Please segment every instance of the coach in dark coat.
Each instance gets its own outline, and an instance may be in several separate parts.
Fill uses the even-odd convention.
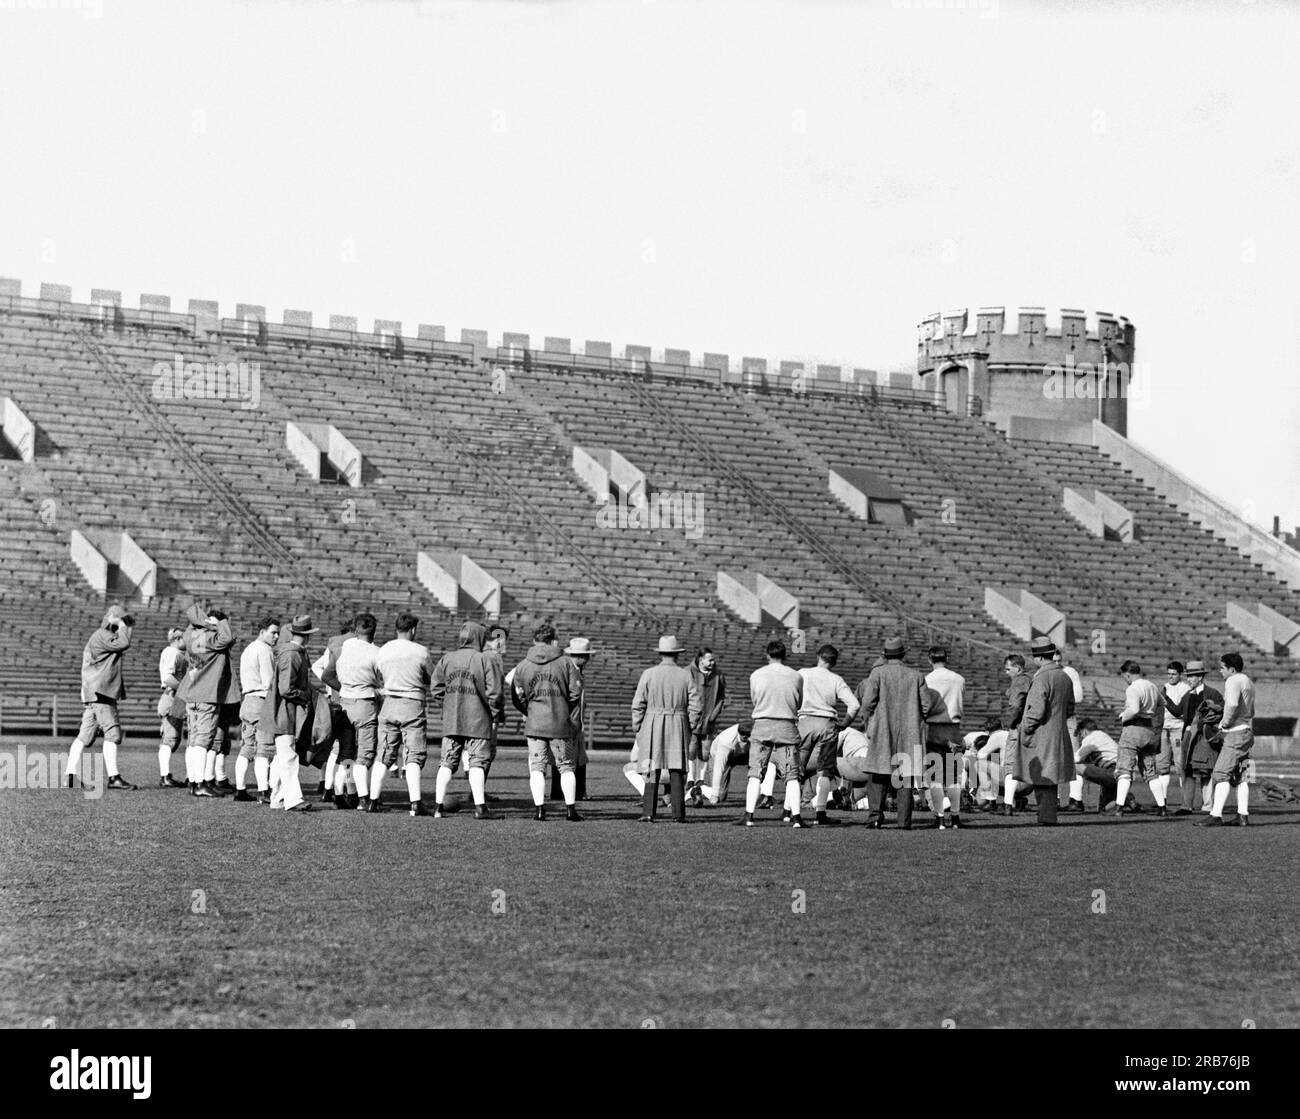
[[[898,788],[898,824],[903,829],[911,828],[914,785],[921,775],[926,731],[925,717],[927,709],[924,678],[918,670],[903,663],[904,641],[896,637],[886,640],[883,651],[884,661],[873,668],[869,676],[859,684],[856,694],[861,706],[861,717],[869,745],[862,763],[872,778],[867,787],[869,807],[868,827],[883,827],[883,805],[886,785],[893,779]],[[906,771],[894,761],[899,754],[907,758]]]
[[[1053,662],[1056,646],[1049,638],[1036,638],[1031,645],[1031,653],[1037,665],[1027,696],[1016,749],[1016,773],[1034,785],[1039,825],[1057,824],[1058,785],[1074,778],[1074,748],[1068,722],[1074,711],[1073,683],[1062,667]]]
[[[1219,753],[1220,744],[1209,741],[1205,733],[1207,725],[1216,727],[1225,707],[1222,693],[1204,684],[1205,671],[1203,662],[1195,660],[1189,662],[1184,672],[1191,687],[1177,703],[1171,703],[1165,694],[1165,706],[1174,717],[1182,719],[1184,726],[1183,749],[1184,775],[1195,779],[1183,786],[1192,790],[1189,802],[1180,807],[1176,815],[1200,809],[1204,800],[1209,780]]]

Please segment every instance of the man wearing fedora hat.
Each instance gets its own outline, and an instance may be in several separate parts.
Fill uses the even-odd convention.
[[[573,711],[572,744],[575,760],[576,799],[587,800],[586,783],[587,753],[585,737],[585,669],[591,658],[591,643],[588,637],[572,636],[563,653],[573,663],[580,676],[584,676],[584,695]],[[563,797],[561,777],[558,768],[553,768],[550,777],[550,797],[557,800]]]
[[[1009,680],[1000,718],[1007,735],[1000,754],[1000,785],[1004,791],[1004,802],[1000,811],[1005,815],[1013,815],[1017,808],[1017,803],[1022,797],[1027,800],[1029,783],[1018,769],[1020,728],[1032,679],[1025,673],[1025,658],[1019,654],[1010,654],[1004,660],[1004,670]]]
[[[543,623],[534,630],[534,643],[526,658],[515,667],[511,687],[512,702],[525,716],[525,735],[528,743],[530,788],[535,806],[534,820],[546,820],[545,800],[548,768],[553,764],[559,769],[568,822],[580,822],[584,819],[576,810],[576,780],[572,739],[574,710],[580,706],[583,692],[582,676],[573,661],[560,652],[557,630],[551,623]]]
[[[1074,712],[1074,683],[1055,660],[1056,646],[1050,638],[1038,637],[1031,644],[1031,654],[1037,667],[1026,700],[1016,745],[1017,757],[1016,771],[1034,786],[1038,823],[1043,826],[1056,826],[1060,784],[1069,782],[1075,777],[1074,746],[1069,721]]]
[[[862,771],[871,778],[866,790],[870,807],[867,827],[878,829],[882,827],[886,786],[892,782],[897,790],[897,822],[905,830],[912,828],[913,790],[922,773],[927,714],[930,706],[924,677],[918,670],[904,663],[905,647],[902,637],[891,637],[884,642],[882,660],[860,684],[857,690],[862,721],[868,738],[868,751],[861,763]]]
[[[477,622],[467,621],[459,632],[457,650],[444,654],[435,667],[430,681],[434,705],[442,708],[442,754],[435,786],[435,818],[442,818],[446,792],[464,754],[476,819],[488,819],[484,769],[489,757],[491,731],[495,712],[499,706],[503,684],[499,662],[484,650],[486,628]]]
[[[313,625],[311,614],[298,614],[292,618],[289,642],[278,645],[275,655],[275,671],[272,676],[262,710],[260,732],[263,738],[270,732],[273,736],[275,755],[270,774],[271,782],[270,802],[272,807],[282,806],[286,811],[305,812],[312,808],[303,796],[299,775],[300,760],[298,750],[301,739],[311,731],[312,696],[310,664],[306,648],[308,637],[321,631]]]
[[[1209,783],[1219,752],[1219,743],[1210,741],[1206,733],[1207,727],[1217,727],[1223,712],[1223,694],[1205,684],[1206,669],[1202,660],[1190,660],[1183,671],[1189,688],[1177,702],[1171,702],[1167,692],[1165,698],[1166,711],[1182,722],[1184,728],[1181,749],[1184,798],[1175,815],[1185,815],[1200,810],[1208,812],[1211,806]]]
[[[664,635],[658,641],[659,664],[644,671],[639,679],[632,705],[632,724],[636,739],[638,768],[645,781],[641,822],[653,822],[656,816],[658,786],[662,771],[669,771],[670,795],[674,822],[685,822],[685,776],[692,736],[698,727],[702,712],[702,700],[691,673],[679,665],[678,658],[684,650],[676,636]]]
[[[127,696],[122,675],[122,660],[131,643],[134,620],[121,606],[114,605],[107,610],[101,622],[84,647],[81,672],[81,696],[84,706],[82,721],[77,735],[70,747],[65,774],[65,784],[73,787],[80,769],[83,750],[92,748],[101,731],[104,737],[103,755],[105,771],[108,775],[107,788],[130,790],[136,788],[119,774],[116,755],[123,737],[117,711],[119,701]]]
[[[581,800],[588,799],[586,785],[588,759],[587,746],[585,669],[592,657],[591,640],[585,637],[571,637],[564,653],[573,663],[583,681],[582,695],[573,713],[573,738],[575,754],[576,799]],[[558,785],[558,774],[553,777],[552,796],[556,797],[563,792]]]

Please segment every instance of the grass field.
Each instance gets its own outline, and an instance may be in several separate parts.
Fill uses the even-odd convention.
[[[958,1026],[1237,1027],[1250,1018],[1261,1027],[1300,1026],[1297,954],[1299,811],[1259,803],[1250,828],[1200,829],[1184,819],[1072,817],[1056,830],[1032,827],[1032,818],[977,819],[963,831],[867,831],[855,813],[839,828],[795,832],[770,819],[755,829],[733,827],[740,806],[693,812],[688,825],[641,825],[617,755],[594,758],[584,824],[530,820],[522,752],[504,751],[491,781],[503,819],[478,823],[466,811],[442,820],[325,810],[301,815],[159,789],[151,749],[124,750],[122,769],[142,790],[94,799],[61,790],[0,790],[0,1026],[643,1026]],[[389,802],[403,795],[390,777]]]

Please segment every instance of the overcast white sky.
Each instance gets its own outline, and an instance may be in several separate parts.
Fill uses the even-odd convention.
[[[274,3],[0,0],[0,274],[70,284],[80,300],[95,286],[168,294],[181,306],[192,297],[315,311],[445,325],[691,349],[904,369],[914,361],[916,324],[931,310],[992,304],[1103,309],[1128,316],[1137,325],[1138,359],[1151,367],[1151,407],[1133,412],[1129,434],[1263,523],[1300,523],[1299,176],[1294,74],[1300,51],[1300,6],[1259,2],[1053,4],[987,0],[927,9],[924,2],[686,2]]]

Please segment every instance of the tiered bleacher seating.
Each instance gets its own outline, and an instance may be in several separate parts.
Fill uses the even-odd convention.
[[[372,609],[386,634],[397,611],[410,608],[425,617],[425,641],[450,648],[463,618],[436,602],[416,577],[418,552],[468,553],[500,579],[513,659],[525,653],[531,628],[542,618],[593,639],[599,652],[588,668],[589,708],[599,738],[627,738],[631,693],[661,631],[716,650],[741,711],[746,682],[770,633],[734,617],[716,597],[717,571],[761,570],[798,598],[806,648],[791,660],[808,664],[824,639],[841,646],[841,668],[854,685],[870,668],[884,635],[904,631],[914,652],[939,639],[970,682],[969,722],[1000,706],[1002,655],[1020,646],[983,611],[986,585],[1022,585],[1063,610],[1073,631],[1072,660],[1085,675],[1114,675],[1116,661],[1130,654],[1155,666],[1172,655],[1205,657],[1238,643],[1223,621],[1224,600],[1258,601],[1300,618],[1300,597],[1215,540],[1093,450],[1052,444],[1010,443],[979,420],[948,414],[910,394],[755,391],[717,379],[648,375],[550,355],[488,354],[469,345],[222,323],[219,333],[198,332],[187,317],[124,311],[104,323],[76,304],[0,299],[0,386],[39,427],[43,443],[34,463],[0,458],[0,654],[0,715],[6,724],[46,725],[56,695],[68,730],[75,720],[81,646],[103,611],[67,555],[71,531],[127,531],[159,564],[158,597],[132,606],[140,621],[123,714],[133,730],[152,728],[157,659],[167,629],[192,599],[220,602],[247,637],[261,613],[311,609],[329,633],[354,609]],[[700,495],[700,529],[612,527],[572,468],[574,445],[615,447],[644,470],[653,492]],[[151,395],[155,363],[256,362],[257,404]],[[286,423],[335,425],[365,458],[367,474],[360,488],[310,479],[285,445]],[[903,495],[911,523],[885,525],[857,519],[827,491],[828,468],[865,466]],[[1060,507],[1064,484],[1102,489],[1133,511],[1140,531],[1130,544],[1093,537]],[[1261,678],[1295,679],[1295,663],[1280,656],[1257,665]]]

